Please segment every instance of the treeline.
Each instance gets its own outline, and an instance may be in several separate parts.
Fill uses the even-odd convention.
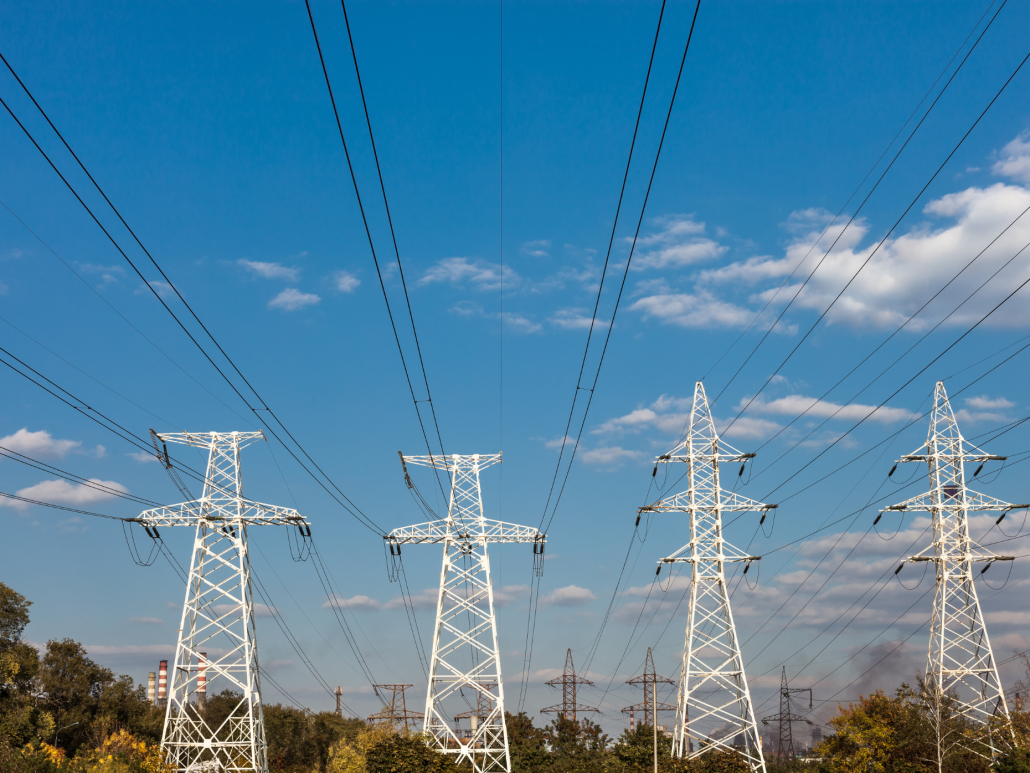
[[[70,639],[48,642],[42,653],[22,639],[32,602],[0,582],[0,771],[15,773],[170,773],[159,747],[164,712],[147,701],[144,687],[93,662],[80,644]],[[839,710],[830,723],[833,731],[808,760],[765,759],[769,773],[806,770],[816,773],[1030,773],[1030,712],[1019,696],[1030,695],[1030,659],[1023,655],[1029,678],[1017,683],[1011,730],[999,723],[986,728],[962,714],[953,694],[937,692],[917,679],[915,688],[903,684],[891,696],[879,691]],[[295,773],[459,773],[454,759],[431,749],[420,735],[400,729],[375,727],[328,712],[313,713],[277,704],[265,704],[264,714],[270,769]],[[561,716],[538,728],[526,713],[506,714],[512,765],[514,773],[643,773],[654,770],[654,730],[644,724],[613,739],[591,720],[575,722]],[[671,758],[671,741],[659,735],[657,764],[661,773],[745,773],[748,769],[741,756],[733,752],[709,752],[692,761]],[[208,697],[202,713],[209,726],[218,727],[241,696],[226,690]],[[992,745],[1002,752],[992,766]]]

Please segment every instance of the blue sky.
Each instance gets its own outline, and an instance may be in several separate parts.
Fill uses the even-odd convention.
[[[611,596],[650,480],[652,458],[675,444],[695,381],[703,376],[723,427],[755,395],[905,210],[1026,55],[1027,3],[1008,2],[848,230],[840,232],[899,145],[845,204],[934,83],[905,138],[970,47],[937,79],[988,8],[985,3],[714,3],[702,5],[627,285],[579,453],[552,527],[526,708],[532,713],[556,700],[542,683],[560,670],[567,647],[584,665]],[[1,50],[194,309],[307,450],[375,522],[387,528],[420,521],[395,454],[425,452],[349,179],[303,3],[32,4],[5,9]],[[566,420],[616,205],[658,13],[657,3],[504,3],[479,3],[351,3],[349,13],[426,368],[447,450],[505,454],[505,464],[483,476],[489,513],[520,524],[540,522]],[[964,274],[842,385],[814,408],[812,403],[893,332],[1030,204],[1030,73],[1020,71],[823,321],[728,431],[726,440],[746,451],[761,448],[745,495],[783,504],[768,538],[746,519],[726,529],[729,540],[767,556],[754,593],[742,586],[734,600],[757,704],[774,694],[781,665],[823,700],[909,679],[922,662],[926,633],[915,633],[870,677],[847,686],[929,615],[930,597],[891,624],[917,597],[892,582],[839,637],[811,640],[923,534],[925,524],[909,516],[892,542],[866,535],[875,506],[790,548],[770,552],[899,488],[885,478],[893,459],[922,443],[933,384],[944,377],[969,438],[1026,415],[1023,354],[973,382],[1020,347],[1030,321],[1020,293],[894,396],[896,391],[1028,277],[1030,257],[1013,255],[1030,240],[1030,224],[1019,220]],[[255,419],[180,331],[5,112],[0,186],[0,345],[131,431],[249,429]],[[103,662],[140,680],[173,648],[183,587],[166,563],[135,567],[117,525],[33,507],[3,508],[2,579],[34,600],[31,640],[74,636]],[[376,679],[424,684],[396,587],[387,582],[377,537],[353,521],[274,443],[244,453],[248,495],[302,510],[350,606]],[[682,586],[651,590],[653,562],[688,541],[685,523],[662,514],[641,532],[590,670],[608,729],[617,731],[646,647],[655,644],[659,672],[676,672],[683,632]],[[8,370],[0,430],[8,446],[155,501],[179,498],[159,465],[132,457],[136,450]],[[310,564],[291,562],[283,533],[265,528],[253,536],[255,565],[283,615],[329,682],[342,684],[360,714],[376,710],[369,688],[343,653],[343,640]],[[666,11],[599,317],[608,323],[694,7],[671,3]],[[394,313],[404,307],[339,5],[318,1],[312,5]],[[510,709],[523,660],[530,550],[506,546],[494,558]],[[6,71],[0,93],[135,261],[141,254]],[[1,490],[131,517],[134,505],[58,486],[41,472],[4,461]],[[1017,562],[1008,589],[981,594],[999,659],[1028,644],[1018,582],[1030,576]],[[267,617],[259,631],[265,667],[308,706],[331,704]],[[807,276],[823,251],[809,249],[826,227],[822,248],[841,238],[801,295],[731,382],[798,284],[772,297],[796,266]],[[435,587],[440,553],[412,548],[404,554],[413,594]],[[1011,501],[1026,501],[1025,476],[1018,465],[981,489]],[[989,452],[1014,455],[1027,448],[1021,426],[989,443]],[[839,562],[842,567],[781,635],[772,639]],[[188,559],[190,534],[165,535],[181,562]],[[889,397],[886,407],[819,456],[860,418]],[[811,571],[810,578],[764,628],[758,628]],[[428,638],[433,613],[423,605],[419,628]],[[998,268],[997,277],[932,330]],[[771,298],[768,311],[722,356]],[[762,446],[808,406],[811,413]],[[880,373],[927,332],[911,355]],[[918,473],[898,501],[919,491]],[[818,428],[837,405],[855,403]],[[1024,540],[998,550],[1021,555]]]

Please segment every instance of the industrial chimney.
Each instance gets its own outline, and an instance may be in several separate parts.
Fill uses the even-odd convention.
[[[152,706],[155,702],[156,696],[156,672],[149,672],[148,677],[147,696],[147,700]]]
[[[157,695],[157,705],[162,707],[167,705],[167,684],[168,672],[167,670],[168,660],[161,660],[159,665]]]
[[[198,709],[203,709],[206,704],[206,674],[207,656],[205,651],[198,654],[198,662],[197,691],[196,700]]]

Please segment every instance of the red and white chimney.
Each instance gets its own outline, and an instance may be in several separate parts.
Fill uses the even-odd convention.
[[[148,703],[154,704],[156,697],[156,672],[148,672],[147,699]]]
[[[200,652],[198,656],[197,694],[196,698],[198,708],[204,708],[206,701],[206,675],[207,657],[206,652]]]
[[[159,666],[157,690],[157,706],[165,706],[167,703],[167,696],[168,660],[161,660]]]

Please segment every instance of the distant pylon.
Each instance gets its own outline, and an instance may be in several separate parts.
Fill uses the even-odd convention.
[[[688,563],[691,568],[690,601],[677,707],[673,746],[673,756],[694,758],[710,750],[734,750],[733,743],[739,734],[744,736],[744,749],[740,750],[751,770],[766,770],[726,585],[724,564],[744,561],[746,574],[751,562],[761,558],[744,553],[723,540],[722,513],[768,510],[777,506],[763,504],[721,489],[719,479],[719,462],[745,462],[755,454],[744,454],[719,441],[702,383],[697,381],[686,439],[667,454],[657,458],[656,463],[683,463],[687,464],[688,489],[640,509],[637,513],[667,511],[688,513],[690,520],[690,541],[671,556],[660,560],[658,572],[665,563]]]
[[[533,528],[484,518],[480,479],[480,471],[501,461],[501,455],[477,455],[401,456],[402,463],[448,470],[452,483],[447,518],[393,530],[386,538],[394,565],[390,577],[396,579],[402,544],[444,544],[443,559],[423,728],[439,751],[470,762],[475,773],[511,770],[505,715],[504,694],[488,549],[489,543],[532,543],[536,571],[541,574],[545,536]],[[493,708],[468,739],[460,736],[450,725],[456,703],[463,689],[490,697]],[[497,695],[492,695],[486,685],[497,685]]]
[[[907,561],[933,561],[936,569],[936,589],[926,670],[926,681],[941,695],[954,690],[960,712],[969,720],[987,728],[991,756],[997,756],[1000,739],[995,737],[993,720],[1000,718],[1005,727],[1006,741],[1014,739],[1007,707],[973,579],[973,563],[986,562],[981,575],[996,561],[1012,561],[1015,557],[994,555],[969,537],[968,512],[1003,511],[998,523],[1011,510],[1029,508],[1027,504],[1015,505],[966,489],[963,465],[966,461],[980,463],[975,476],[987,461],[1007,458],[988,454],[965,440],[961,434],[942,382],[936,385],[927,442],[913,453],[900,458],[898,462],[924,461],[928,464],[930,491],[885,509],[889,511],[925,510],[932,514],[933,544]]]
[[[577,699],[577,685],[588,685],[593,686],[593,682],[583,677],[578,676],[575,672],[571,650],[568,648],[566,661],[561,677],[547,681],[547,685],[562,688],[562,703],[541,709],[541,713],[556,713],[572,721],[576,721],[578,712],[595,712],[600,713],[599,709],[578,704]]]
[[[657,718],[653,716],[656,704],[658,711],[676,711],[675,705],[657,701],[654,693],[657,684],[665,684],[674,685],[673,681],[665,677],[657,676],[653,662],[652,652],[649,646],[645,659],[643,674],[626,681],[627,684],[636,685],[642,685],[644,689],[644,701],[624,708],[620,711],[630,714],[630,732],[634,732],[634,720],[636,712],[644,712],[644,725],[652,726],[657,723]]]
[[[423,713],[406,710],[405,689],[414,685],[408,684],[377,684],[372,686],[376,694],[386,704],[382,710],[368,717],[368,722],[375,726],[383,725],[397,729],[401,727],[408,729],[413,729],[425,718]],[[390,693],[389,698],[385,698],[385,693]]]
[[[176,443],[208,449],[209,455],[202,497],[198,500],[144,511],[136,520],[155,534],[160,526],[196,526],[196,533],[171,681],[168,687],[166,715],[161,742],[169,763],[180,771],[199,770],[204,763],[224,771],[266,773],[268,769],[246,528],[252,525],[294,525],[302,529],[309,524],[294,510],[243,499],[240,459],[240,450],[255,441],[265,439],[261,432],[161,434],[156,436],[163,444]],[[239,699],[218,727],[210,727],[189,700],[202,681],[222,678],[221,686],[239,693]],[[208,658],[205,653],[213,652],[215,640],[224,654]]]
[[[484,683],[485,692],[478,691],[476,697],[476,705],[475,709],[458,713],[453,716],[456,723],[463,719],[470,719],[470,734],[474,734],[478,728],[479,724],[486,721],[493,710],[493,701],[492,690],[497,686],[496,684]]]
[[[774,721],[778,723],[778,741],[775,755],[782,759],[792,759],[797,756],[793,745],[792,730],[792,722],[803,721],[810,725],[814,724],[804,716],[794,714],[791,709],[791,693],[809,692],[810,701],[809,709],[812,709],[812,692],[810,688],[790,688],[788,682],[784,665],[782,672],[781,680],[779,713],[762,719],[762,723],[767,724]]]

